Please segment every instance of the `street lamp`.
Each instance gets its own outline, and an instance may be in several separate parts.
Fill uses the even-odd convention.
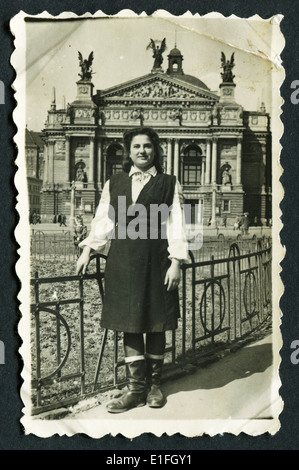
[[[217,187],[215,183],[213,183],[212,194],[212,209],[211,222],[210,224],[211,228],[216,228],[216,193]]]
[[[75,192],[76,190],[75,181],[72,181],[71,186],[71,193],[70,218],[70,228],[73,232],[74,229],[75,223],[75,216],[74,218],[75,210]]]
[[[57,222],[58,212],[58,202],[59,184],[53,184],[53,204],[54,220],[55,224]]]

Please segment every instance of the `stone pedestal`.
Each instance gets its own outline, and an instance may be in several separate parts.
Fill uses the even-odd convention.
[[[219,87],[220,89],[220,103],[228,103],[235,102],[234,92],[235,90],[236,84],[234,83],[227,83],[223,82],[225,83],[221,83]]]
[[[82,101],[80,100],[86,101],[84,100],[90,101],[92,98],[92,94],[94,85],[89,81],[85,80],[80,80],[77,82],[77,97],[76,99]]]

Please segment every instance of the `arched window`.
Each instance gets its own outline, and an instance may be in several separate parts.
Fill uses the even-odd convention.
[[[113,174],[118,173],[122,171],[123,149],[121,145],[117,143],[114,143],[109,146],[107,151],[106,168],[106,180],[108,180]]]
[[[192,144],[187,147],[184,152],[183,161],[183,184],[188,185],[199,185],[201,182],[202,160],[202,152],[200,148],[196,145]]]

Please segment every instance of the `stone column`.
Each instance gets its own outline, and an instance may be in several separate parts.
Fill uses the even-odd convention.
[[[97,161],[97,181],[99,189],[103,188],[102,187],[102,183],[103,179],[102,174],[102,141],[100,140],[98,140],[98,144]]]
[[[170,175],[172,172],[172,139],[168,139],[167,142],[167,168],[166,173]]]
[[[89,178],[88,182],[90,183],[94,182],[94,136],[91,136],[90,139],[90,145],[89,164]]]
[[[43,180],[44,186],[47,183],[49,178],[48,173],[48,147],[45,143],[44,148],[44,159],[45,163],[44,166],[44,171]]]
[[[55,141],[49,141],[48,144],[48,159],[49,157],[48,164],[48,181],[52,187],[54,183],[54,147]]]
[[[174,144],[174,167],[173,171],[174,175],[178,178],[179,174],[179,139],[175,139]]]
[[[206,159],[205,178],[205,184],[210,184],[210,178],[211,160],[211,140],[209,139],[207,139],[206,152]]]
[[[201,185],[203,186],[205,183],[205,160],[203,156],[202,160],[201,175]]]
[[[107,147],[108,149],[107,139],[105,142],[103,139],[102,144],[103,162],[103,172],[102,177],[103,185],[105,184],[107,176]]]
[[[211,178],[211,182],[212,184],[216,183],[217,173],[217,140],[219,140],[215,137],[213,138],[212,147],[212,167]]]
[[[66,135],[65,138],[65,173],[65,180],[68,184],[70,181],[70,136]]]
[[[241,164],[242,146],[242,142],[241,138],[238,138],[237,141],[237,150],[236,169],[236,185],[241,185]]]

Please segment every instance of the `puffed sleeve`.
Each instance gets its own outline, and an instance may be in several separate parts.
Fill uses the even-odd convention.
[[[95,216],[91,223],[91,227],[89,235],[78,245],[82,248],[86,246],[90,247],[93,251],[104,253],[107,243],[111,238],[114,231],[114,221],[108,216],[109,212],[110,202],[110,188],[109,181],[107,181],[104,186],[101,197],[100,202],[96,211]]]
[[[189,263],[188,244],[186,236],[183,212],[182,208],[183,202],[183,196],[181,186],[179,182],[177,181],[175,186],[172,209],[170,213],[169,217],[167,221],[167,233],[169,257],[170,259],[174,258],[179,260],[182,263]]]

